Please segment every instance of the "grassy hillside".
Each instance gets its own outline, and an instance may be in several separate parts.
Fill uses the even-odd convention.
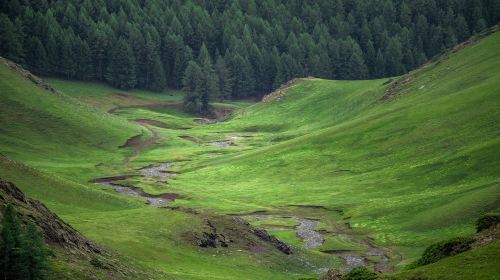
[[[135,151],[131,148],[119,148],[133,135],[148,133],[149,137],[158,137],[153,145],[145,149],[171,149],[185,146],[186,154],[200,152],[201,148],[196,145],[178,138],[173,143],[166,141],[174,132],[167,129],[146,127],[129,120],[135,120],[137,115],[143,118],[152,117],[144,113],[153,114],[155,105],[165,105],[161,96],[156,99],[151,93],[130,93],[132,101],[112,106],[133,107],[147,105],[143,108],[119,109],[115,116],[102,111],[113,107],[91,107],[65,95],[44,90],[3,63],[0,66],[1,108],[2,134],[0,138],[0,178],[13,182],[28,195],[43,202],[67,222],[90,238],[118,253],[124,265],[134,263],[134,267],[153,274],[158,279],[272,279],[288,279],[292,277],[311,274],[311,265],[320,265],[327,267],[339,265],[338,259],[332,256],[306,256],[311,262],[302,261],[308,253],[298,250],[296,255],[288,256],[261,241],[244,226],[236,226],[229,220],[207,213],[202,214],[151,207],[144,204],[144,200],[123,196],[111,190],[87,183],[87,179],[124,173],[138,173],[124,161]],[[87,260],[78,261],[62,253],[50,260],[54,278],[71,275],[76,279],[86,279],[91,271]],[[207,229],[207,220],[217,225],[219,231],[229,236],[237,234],[229,248],[204,249],[198,246],[199,239]],[[194,117],[180,113],[174,108],[158,108],[164,118],[177,117],[179,121],[192,126]],[[95,102],[105,105],[108,99],[101,97],[112,95],[105,91],[95,93]],[[131,165],[141,167],[150,163],[143,160]],[[78,89],[86,89],[83,84]],[[258,248],[254,252],[251,246]]]
[[[264,139],[265,147],[231,157],[202,162],[186,164],[183,174],[171,183],[175,190],[188,196],[189,200],[177,200],[178,204],[194,207],[208,207],[224,213],[249,212],[261,209],[272,211],[285,208],[289,205],[315,205],[343,211],[343,218],[356,228],[367,230],[380,245],[397,247],[405,259],[417,256],[422,248],[435,240],[470,232],[472,228],[468,225],[482,213],[500,208],[499,175],[500,163],[498,159],[500,122],[500,68],[497,62],[500,58],[500,34],[496,33],[455,53],[450,53],[403,78],[409,80],[402,85],[396,97],[386,101],[382,98],[389,87],[384,81],[330,81],[306,79],[289,89],[288,93],[280,99],[249,107],[231,121],[211,126],[208,130],[216,130],[234,134],[255,131],[256,141]],[[276,132],[289,133],[296,139],[281,142]],[[322,215],[334,217],[333,211],[325,211]]]
[[[497,62],[500,58],[500,33],[496,33],[467,47],[448,54],[404,77],[365,81],[331,81],[311,78],[303,79],[275,97],[253,105],[245,101],[213,104],[218,108],[238,110],[230,120],[217,123],[181,112],[179,92],[152,93],[140,91],[123,92],[100,84],[50,79],[63,95],[45,91],[4,64],[0,63],[0,151],[8,157],[0,157],[0,177],[14,182],[30,196],[39,199],[85,235],[123,255],[130,257],[149,269],[162,271],[173,279],[297,279],[308,276],[314,277],[326,269],[343,265],[338,256],[321,252],[354,251],[364,256],[370,264],[380,262],[383,256],[391,257],[384,270],[394,265],[403,266],[416,258],[427,245],[436,241],[473,232],[472,222],[483,213],[500,209],[499,175],[500,125],[500,67]],[[140,168],[163,162],[175,162],[170,170],[177,175],[165,181],[137,176],[120,182],[143,188],[149,194],[174,193],[180,197],[169,206],[184,206],[181,210],[154,208],[144,205],[144,200],[126,197],[87,182],[92,178],[129,174],[140,175]],[[245,214],[256,212],[273,215],[267,219],[249,218],[249,222],[264,229],[293,246],[295,253],[287,257],[276,250],[247,242],[252,235],[221,214]],[[200,248],[194,235],[207,231],[207,220],[214,221],[221,230],[244,232],[229,248]],[[300,223],[293,218],[315,218],[314,230],[323,234],[324,242],[320,247],[310,250],[303,249],[304,241],[298,237],[296,228]],[[141,135],[133,146],[121,148],[131,137]],[[182,209],[195,208],[199,213]]]
[[[448,280],[489,279],[494,279],[500,274],[500,270],[498,264],[498,253],[500,249],[500,243],[498,240],[486,245],[461,254],[447,258],[435,263],[426,266],[385,277],[382,278],[394,280],[399,279],[409,279]]]
[[[6,61],[2,59],[0,65],[0,120],[2,124],[0,128],[0,150],[6,155],[36,167],[54,171],[72,178],[86,176],[85,173],[94,171],[95,164],[110,165],[119,161],[123,154],[130,152],[119,148],[130,137],[141,133],[143,129],[139,126],[120,119],[89,106],[84,105],[73,99],[63,95],[44,90],[6,65]]]

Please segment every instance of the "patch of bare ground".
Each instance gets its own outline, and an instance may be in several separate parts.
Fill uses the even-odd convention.
[[[270,102],[274,100],[279,100],[286,95],[287,91],[293,86],[300,82],[303,79],[296,78],[289,81],[282,85],[275,91],[267,95],[266,95],[262,98],[262,102]]]
[[[179,138],[189,141],[199,144],[203,143],[201,142],[203,141],[195,137],[191,136],[183,135],[184,136],[179,136]]]
[[[197,118],[193,120],[194,123],[204,125],[209,124],[213,124],[217,122],[217,120],[216,119],[204,118]]]
[[[147,148],[156,143],[160,138],[159,134],[147,124],[143,123],[138,123],[141,125],[149,131],[151,132],[152,136],[146,140],[142,140],[143,136],[143,134],[137,135],[132,137],[127,140],[125,144],[119,147],[120,148],[132,148],[133,150],[130,156],[125,157],[124,162],[127,163],[131,160],[130,159],[139,155],[141,151]]]
[[[383,97],[382,96],[382,100],[387,101],[391,100],[398,96],[400,92],[402,87],[412,81],[415,78],[410,74],[408,74],[403,76],[399,79],[392,83],[387,89]]]
[[[177,102],[167,101],[169,102],[160,102],[156,101],[152,102],[144,101],[144,103],[137,104],[123,105],[118,105],[108,110],[109,113],[113,113],[117,111],[122,109],[139,108],[155,109],[170,108],[180,109],[182,108],[182,104]],[[126,95],[121,97],[122,98],[131,99],[136,98],[128,95]],[[116,95],[114,96],[118,96],[120,95]]]
[[[170,128],[172,127],[165,123],[157,120],[145,119],[136,119],[135,122],[142,124],[156,126],[156,127],[165,128]]]

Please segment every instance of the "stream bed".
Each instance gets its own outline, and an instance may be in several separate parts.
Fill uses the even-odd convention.
[[[114,190],[119,193],[130,197],[146,199],[148,205],[159,207],[165,206],[174,201],[178,196],[176,193],[165,193],[156,195],[147,193],[142,190],[142,188],[134,186],[116,183],[118,181],[133,177],[129,175],[122,175],[119,176],[94,179],[91,182]],[[165,182],[169,178],[174,177],[176,173],[165,171],[165,169],[172,167],[175,163],[162,163],[158,165],[146,167],[139,170],[142,176],[147,179],[158,178],[161,182]]]

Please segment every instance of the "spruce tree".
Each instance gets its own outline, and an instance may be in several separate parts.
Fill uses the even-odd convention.
[[[28,274],[28,279],[34,280],[35,279],[46,279],[45,274],[47,267],[47,249],[42,236],[38,229],[34,224],[30,222],[26,227],[25,232],[24,241],[25,239],[24,246],[25,262],[27,266]]]
[[[22,228],[17,216],[15,209],[11,204],[8,204],[4,210],[2,223],[1,224],[0,261],[1,268],[0,273],[0,278],[5,279],[27,279],[27,266],[24,249],[24,241],[22,233]]]
[[[111,52],[111,56],[107,71],[106,79],[113,85],[119,88],[125,89],[129,89],[134,87],[137,82],[136,78],[135,65],[135,59],[132,51],[126,40],[120,38],[113,48]]]
[[[231,73],[227,66],[223,57],[222,56],[218,56],[215,66],[215,72],[217,76],[218,81],[219,93],[219,98],[222,99],[226,99],[230,98],[232,90],[233,83]]]
[[[24,53],[22,41],[22,34],[20,34],[20,31],[9,18],[6,14],[0,14],[0,55],[15,61],[19,63],[23,62]]]
[[[183,90],[185,91],[184,104],[184,109],[187,111],[200,113],[202,108],[200,91],[202,80],[202,72],[200,66],[194,61],[190,61],[187,67],[183,77]]]
[[[26,63],[33,72],[37,74],[46,74],[46,70],[48,66],[47,55],[44,47],[38,37],[30,37],[28,39],[26,53]]]

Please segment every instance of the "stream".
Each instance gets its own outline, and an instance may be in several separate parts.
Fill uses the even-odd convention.
[[[132,176],[125,175],[112,177],[100,178],[92,180],[91,182],[105,187],[114,189],[118,193],[131,197],[138,198],[142,198],[147,200],[147,204],[156,207],[163,207],[174,201],[179,196],[174,193],[167,193],[155,195],[146,193],[141,188],[129,185],[115,183],[115,181],[123,180]],[[142,176],[147,179],[158,178],[161,182],[165,182],[169,178],[174,177],[176,173],[165,171],[165,169],[172,167],[175,163],[162,163],[158,165],[146,167],[139,170]]]
[[[309,250],[318,248],[323,245],[324,241],[323,235],[319,232],[315,230],[320,221],[298,217],[285,217],[287,219],[301,223],[295,227],[295,229],[297,236],[304,241],[303,248]],[[344,260],[346,265],[346,272],[357,267],[369,265],[368,260],[363,256],[363,252],[359,251],[339,250],[327,250],[321,252],[336,255]],[[364,255],[373,256],[377,256],[380,260],[372,265],[376,271],[386,271],[389,261],[383,250],[361,241],[364,244],[368,245],[369,247]],[[259,220],[267,220],[273,218],[273,215],[254,214],[252,215],[239,216],[244,219],[253,218]],[[343,233],[337,233],[337,235],[344,237],[351,241],[359,243],[361,240],[356,240],[353,236]]]

